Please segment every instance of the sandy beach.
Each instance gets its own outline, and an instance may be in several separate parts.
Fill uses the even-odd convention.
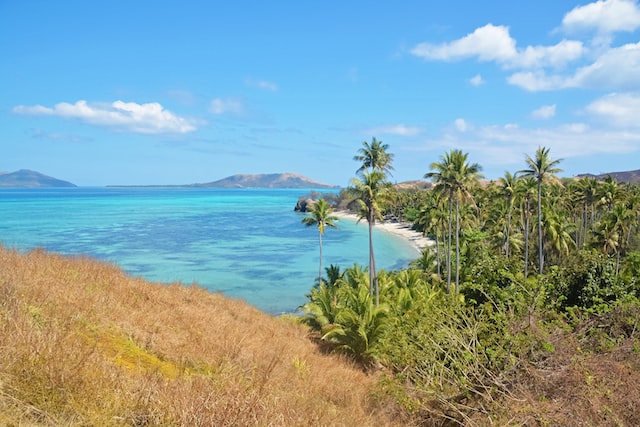
[[[375,228],[385,232],[394,234],[403,238],[413,244],[419,254],[425,247],[432,246],[434,242],[426,237],[421,233],[411,229],[410,224],[401,222],[376,222]],[[342,219],[349,219],[354,221],[358,221],[358,215],[345,211],[335,211],[331,214]],[[366,220],[363,220],[366,224]]]

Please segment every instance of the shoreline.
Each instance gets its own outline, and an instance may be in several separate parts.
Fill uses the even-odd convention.
[[[410,224],[405,222],[377,222],[373,227],[380,230],[383,232],[396,235],[404,239],[413,246],[419,255],[424,248],[434,245],[434,241],[426,237],[421,233],[412,229]],[[344,210],[330,212],[331,214],[341,219],[349,219],[357,222],[359,218],[358,215],[352,213]],[[365,222],[367,220],[361,220]]]

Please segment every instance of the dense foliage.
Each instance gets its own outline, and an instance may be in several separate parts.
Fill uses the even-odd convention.
[[[555,350],[548,338],[557,328],[577,331],[586,336],[599,336],[597,350],[630,339],[637,343],[640,306],[640,187],[607,179],[601,182],[591,178],[563,180],[556,177],[561,161],[552,159],[548,149],[540,148],[533,157],[526,156],[525,169],[513,174],[507,172],[499,181],[479,182],[481,166],[469,163],[466,154],[454,149],[432,165],[424,177],[434,180],[432,189],[403,190],[386,187],[359,205],[370,224],[376,222],[370,211],[373,206],[379,218],[404,219],[435,242],[405,271],[369,273],[357,264],[341,272],[338,266],[327,268],[328,276],[310,292],[308,303],[303,306],[303,321],[337,350],[349,353],[366,368],[381,368],[388,372],[386,391],[424,422],[473,424],[474,414],[487,410],[486,406],[511,397],[511,381],[525,366],[537,363]],[[334,206],[347,208],[355,193],[362,201],[361,179]],[[376,280],[376,297],[372,291],[371,280]],[[590,324],[593,317],[601,320]]]

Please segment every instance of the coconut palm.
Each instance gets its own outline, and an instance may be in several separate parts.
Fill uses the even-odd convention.
[[[460,202],[472,199],[469,189],[470,184],[478,180],[481,176],[480,172],[481,168],[477,163],[471,164],[467,163],[468,153],[464,153],[460,150],[452,150],[441,157],[441,161],[432,163],[430,167],[433,172],[426,173],[424,178],[429,178],[435,180],[436,184],[434,190],[448,194],[449,202],[449,231],[447,258],[447,292],[450,293],[451,281],[451,247],[452,229],[453,203],[455,200],[456,210],[456,232],[455,236],[456,240],[455,248],[456,252],[456,274],[455,291],[458,292],[459,282],[460,250],[459,240],[460,228],[459,224],[460,208]]]
[[[537,182],[537,202],[538,224],[539,274],[543,274],[544,260],[544,253],[542,219],[542,186],[544,182],[549,182],[561,185],[560,181],[555,174],[563,171],[556,166],[563,160],[559,159],[552,160],[549,155],[550,148],[540,147],[536,150],[535,159],[527,155],[525,160],[529,168],[519,171],[525,176],[530,176],[535,178]]]
[[[310,215],[302,219],[302,223],[308,226],[317,226],[319,234],[319,270],[318,283],[322,284],[322,259],[323,255],[322,251],[323,247],[322,242],[322,237],[327,227],[336,228],[335,222],[339,219],[335,216],[331,215],[332,209],[328,202],[324,199],[320,199],[314,204],[309,212]]]
[[[595,206],[598,199],[598,181],[593,177],[586,177],[573,181],[570,186],[572,190],[572,199],[576,205],[580,205],[580,219],[576,234],[576,243],[578,247],[584,246],[587,241],[589,233],[591,232],[595,216]]]
[[[621,254],[625,248],[625,245],[627,240],[625,237],[629,232],[636,217],[634,212],[629,209],[624,203],[617,203],[612,206],[610,211],[606,213],[602,220],[605,225],[605,228],[613,231],[618,237],[618,241],[615,247],[616,257],[616,275],[618,274],[620,263]]]
[[[385,173],[389,173],[393,170],[392,163],[394,155],[388,152],[387,151],[389,146],[373,137],[371,144],[365,141],[363,143],[363,147],[358,150],[358,155],[354,156],[354,160],[362,163],[362,166],[355,172],[358,174],[362,173],[368,170],[376,170]]]
[[[522,229],[524,241],[524,277],[528,277],[529,255],[529,239],[531,228],[530,222],[531,220],[531,200],[537,186],[536,178],[530,177],[524,177],[518,180],[516,186],[516,193],[521,200],[522,222]]]
[[[428,192],[423,205],[420,209],[414,222],[414,225],[417,229],[422,231],[424,235],[433,236],[435,245],[437,273],[438,277],[441,277],[441,256],[440,251],[441,247],[440,236],[445,239],[445,232],[447,221],[447,215],[446,208],[444,207],[439,193],[435,192]]]
[[[359,218],[367,220],[369,231],[369,281],[370,291],[372,296],[375,288],[376,300],[377,305],[379,302],[379,293],[378,284],[376,278],[376,271],[373,238],[373,228],[376,222],[380,217],[379,201],[384,192],[387,188],[388,184],[385,180],[386,177],[384,173],[378,170],[373,170],[362,172],[360,179],[354,178],[351,183],[350,192],[360,205]]]
[[[512,208],[516,182],[517,180],[517,174],[511,174],[510,172],[506,171],[504,176],[500,178],[500,182],[502,189],[502,191],[507,201],[507,224],[505,240],[505,254],[507,258],[509,258],[510,252],[511,218]]]

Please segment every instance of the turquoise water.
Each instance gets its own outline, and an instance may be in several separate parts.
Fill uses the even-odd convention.
[[[298,198],[309,192],[305,190],[154,188],[70,188],[66,189],[0,189],[0,242],[8,247],[26,250],[41,247],[54,252],[71,255],[86,255],[116,264],[132,275],[162,283],[181,282],[187,285],[196,282],[199,286],[244,300],[269,313],[291,312],[306,301],[305,296],[313,285],[318,272],[318,235],[316,227],[307,227],[300,223],[304,215],[293,211]],[[368,264],[368,238],[366,222],[341,220],[338,230],[328,229],[323,238],[323,266],[338,264],[343,269],[357,263],[364,266]],[[400,237],[375,230],[374,237],[377,266],[388,270],[402,268],[418,256],[413,246]]]

